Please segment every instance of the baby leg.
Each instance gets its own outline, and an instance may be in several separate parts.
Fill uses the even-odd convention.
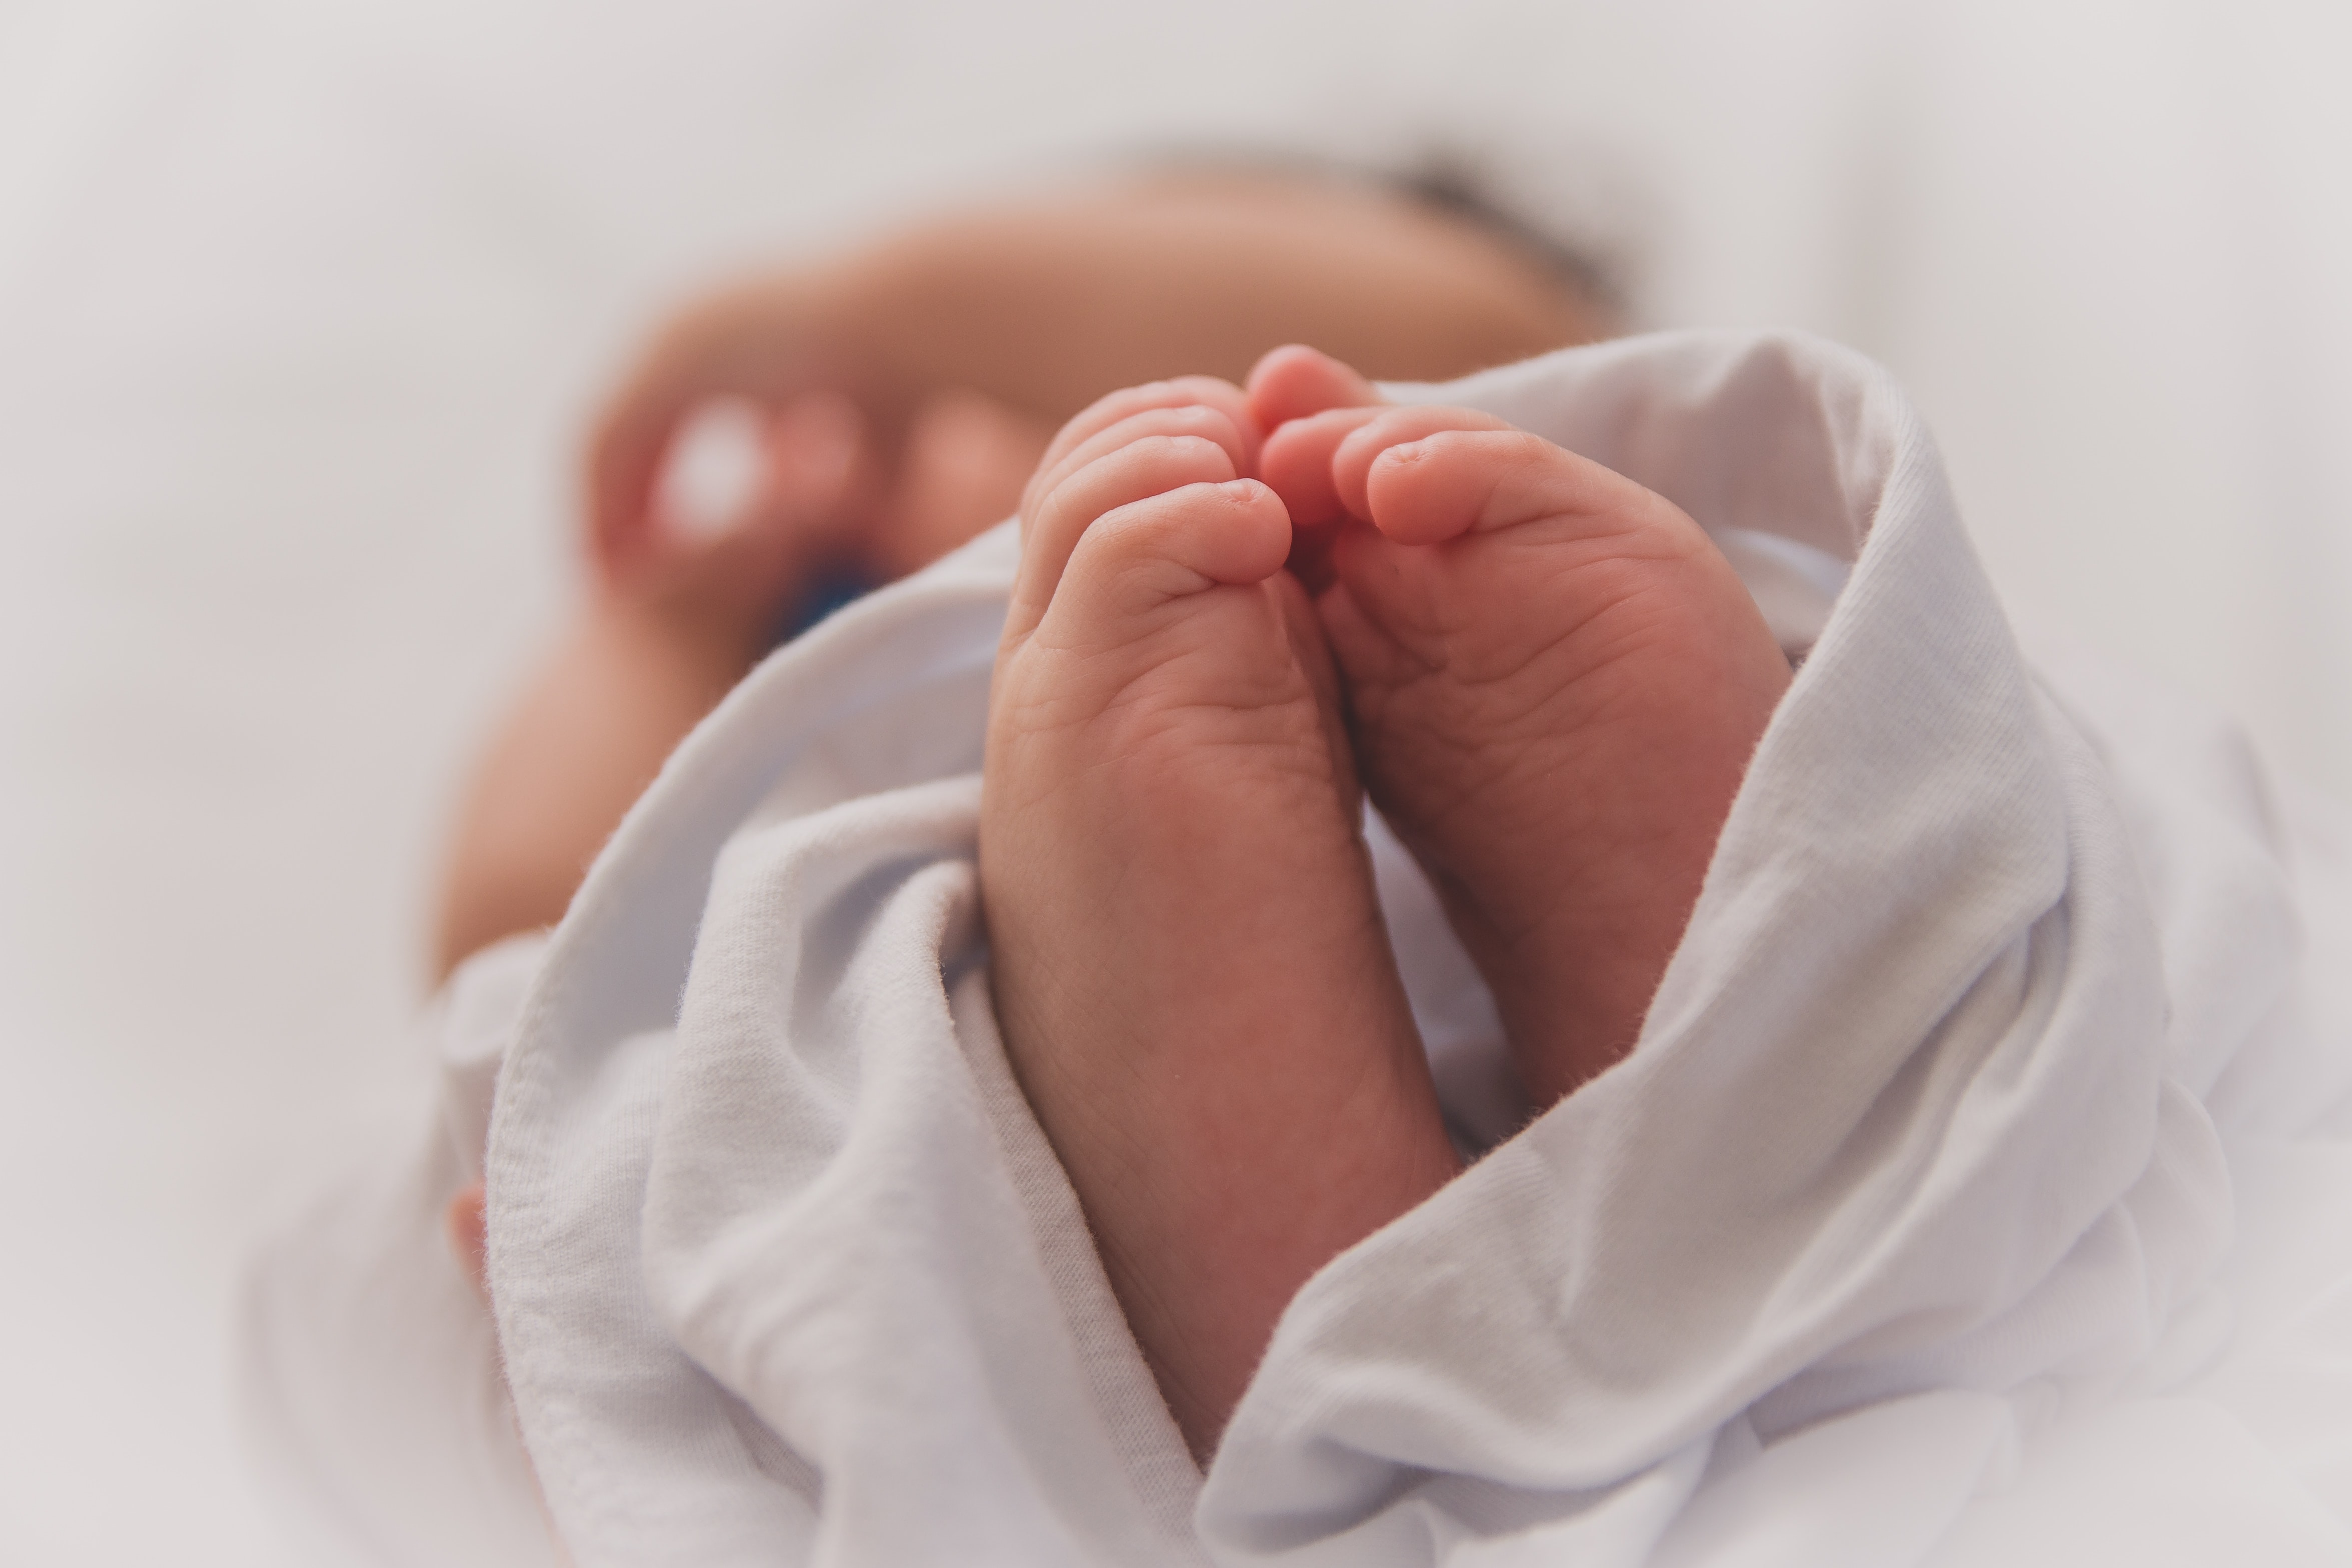
[[[1024,501],[1023,559],[992,694],[980,849],[998,1013],[1015,1069],[1078,1194],[1129,1321],[1196,1457],[1211,1452],[1284,1307],[1313,1270],[1449,1180],[1455,1168],[1373,894],[1353,766],[1339,723],[1332,672],[1306,597],[1282,567],[1292,532],[1280,502],[1254,478],[1255,433],[1235,388],[1194,379],[1115,393],[1076,419],[1051,449]]]

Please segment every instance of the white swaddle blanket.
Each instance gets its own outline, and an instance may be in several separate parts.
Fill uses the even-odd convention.
[[[1630,1057],[1520,1131],[1488,999],[1407,859],[1375,831],[1382,905],[1457,1138],[1488,1151],[1449,1187],[1318,1272],[1290,1306],[1205,1478],[1191,1464],[1108,1291],[1073,1194],[1010,1074],[993,1023],[973,861],[986,685],[1015,548],[1008,528],[843,613],[772,658],[688,742],[613,841],[547,950],[499,1078],[488,1151],[491,1287],[512,1399],[552,1518],[580,1563],[1897,1564],[1958,1562],[2352,1562],[2352,1205],[2326,1198],[2298,1246],[2333,1262],[2268,1289],[2275,1335],[2245,1343],[2232,1166],[2261,1162],[2278,1201],[2352,1171],[2342,1121],[2352,1065],[2343,998],[2304,943],[2345,939],[2342,860],[2305,845],[2230,733],[2094,671],[2053,682],[2028,668],[1964,538],[1928,435],[1886,376],[1844,350],[1783,336],[1675,334],[1583,349],[1408,394],[1485,407],[1673,497],[1722,542],[1801,667],[1739,792],[1689,927]]]

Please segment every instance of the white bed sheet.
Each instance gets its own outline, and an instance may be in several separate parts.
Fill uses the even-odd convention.
[[[2274,758],[2352,794],[2352,479],[2336,456],[2352,413],[2351,104],[2329,79],[2352,21],[2321,4],[1794,5],[1218,5],[1165,16],[1060,0],[1004,11],[950,5],[298,3],[294,0],[14,0],[0,22],[0,1229],[12,1266],[0,1319],[0,1559],[268,1563],[275,1546],[237,1453],[225,1375],[226,1299],[244,1239],[356,1141],[414,1113],[426,1070],[402,1056],[434,838],[457,763],[566,591],[572,446],[584,404],[653,310],[699,277],[1060,158],[1211,138],[1381,157],[1429,134],[1542,150],[1519,178],[1527,200],[1574,204],[1645,260],[1641,303],[1653,321],[1806,325],[1890,362],[1936,425],[1997,582],[2030,620],[2058,620],[2244,713]]]

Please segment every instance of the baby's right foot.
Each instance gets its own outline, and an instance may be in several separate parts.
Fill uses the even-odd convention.
[[[1337,718],[1335,682],[1306,596],[1282,568],[1291,531],[1280,502],[1254,478],[1255,436],[1237,388],[1197,379],[1115,393],[1078,417],[1054,444],[1023,506],[1023,555],[990,702],[980,857],[997,1012],[1013,1067],[1085,1208],[1114,1290],[1195,1457],[1210,1453],[1289,1298],[1317,1267],[1435,1190],[1456,1168],[1375,901],[1352,763]]]
[[[1700,528],[1666,499],[1594,463],[1486,415],[1462,409],[1371,406],[1371,390],[1345,367],[1304,349],[1269,354],[1251,379],[1253,406],[1269,427],[1263,468],[1303,530],[1346,517],[1357,521],[1323,533],[1310,567],[1321,618],[1346,683],[1358,756],[1370,795],[1435,884],[1455,929],[1493,989],[1521,1077],[1537,1108],[1545,1108],[1629,1051],[1692,909],[1733,796],[1791,673],[1748,593]]]

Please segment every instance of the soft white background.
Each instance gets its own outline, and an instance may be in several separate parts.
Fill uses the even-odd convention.
[[[405,1042],[436,835],[466,752],[568,595],[575,435],[596,392],[658,309],[700,280],[1095,153],[1220,141],[1383,157],[1431,143],[1494,152],[1516,190],[1642,259],[1641,307],[1651,323],[1797,323],[1846,339],[1892,363],[1940,429],[1972,527],[2003,591],[2026,619],[2069,627],[2239,711],[2273,758],[2352,798],[2352,12],[2329,4],[2002,0],[1940,6],[1853,0],[1131,5],[492,0],[0,0],[0,1563],[282,1562],[238,1449],[226,1339],[239,1252],[258,1226],[415,1109],[422,1079]]]

